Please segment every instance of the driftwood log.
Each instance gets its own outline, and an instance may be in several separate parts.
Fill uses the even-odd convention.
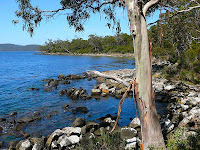
[[[114,76],[105,74],[98,71],[92,71],[88,70],[87,73],[89,75],[96,75],[100,77],[102,77],[108,79],[112,79],[126,86],[127,87],[131,84],[121,79]]]

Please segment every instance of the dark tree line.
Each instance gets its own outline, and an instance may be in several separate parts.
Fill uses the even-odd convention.
[[[49,40],[47,43],[46,41],[44,46],[40,46],[38,50],[41,51],[43,51],[49,53],[133,53],[132,36],[125,33],[121,33],[114,36],[107,36],[103,37],[95,35],[89,35],[88,40],[84,40],[81,38],[72,39],[72,41],[71,42],[67,40],[68,41],[56,40],[55,41]]]

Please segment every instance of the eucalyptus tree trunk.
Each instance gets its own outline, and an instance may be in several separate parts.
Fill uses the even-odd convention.
[[[155,101],[152,86],[152,74],[151,53],[150,51],[148,38],[147,27],[145,16],[145,14],[149,7],[150,7],[158,2],[160,0],[152,0],[147,3],[144,5],[141,1],[137,0],[126,0],[126,3],[128,15],[130,23],[130,29],[132,33],[133,37],[133,41],[134,49],[136,64],[136,97],[138,104],[140,115],[141,126],[142,138],[142,149],[146,150],[148,147],[153,146],[159,149],[165,149],[165,146],[163,137],[155,105]]]

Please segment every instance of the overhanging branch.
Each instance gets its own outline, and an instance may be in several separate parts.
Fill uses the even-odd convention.
[[[143,12],[144,17],[145,16],[148,9],[152,6],[160,1],[161,0],[152,0],[148,2],[144,5]]]

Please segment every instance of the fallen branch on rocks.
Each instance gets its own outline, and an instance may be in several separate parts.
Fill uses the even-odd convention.
[[[108,75],[101,73],[98,71],[93,71],[87,70],[87,74],[90,75],[95,75],[105,78],[109,79],[113,79],[118,82],[126,86],[127,87],[128,87],[130,83],[127,82],[121,79],[114,76]]]

